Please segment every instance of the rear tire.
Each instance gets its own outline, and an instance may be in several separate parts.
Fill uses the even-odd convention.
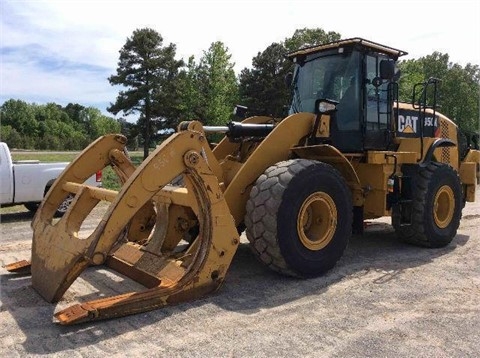
[[[343,254],[352,232],[352,200],[350,191],[344,179],[338,171],[328,164],[312,160],[294,159],[278,163],[270,167],[259,177],[251,191],[246,208],[247,212],[245,219],[247,237],[256,256],[273,270],[292,276],[311,277],[320,275],[332,268]]]
[[[400,239],[408,243],[416,245],[434,248],[443,247],[449,244],[455,236],[460,223],[462,212],[462,189],[460,180],[456,171],[450,166],[443,163],[432,162],[424,167],[418,167],[414,179],[412,191],[412,202],[411,224],[405,225],[400,223],[400,215],[397,207],[394,207],[392,215],[392,223]]]

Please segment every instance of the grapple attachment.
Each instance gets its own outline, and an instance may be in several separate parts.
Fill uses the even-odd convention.
[[[196,298],[217,289],[223,280],[239,242],[236,226],[220,187],[221,172],[198,122],[192,122],[182,130],[170,137],[136,168],[125,153],[125,137],[118,135],[109,135],[100,138],[89,146],[70,164],[56,181],[32,221],[33,237],[31,267],[32,285],[45,300],[57,302],[79,275],[90,265],[104,264],[144,285],[145,290],[95,300],[69,307],[55,314],[60,324],[68,324],[127,315],[150,310]],[[89,176],[108,165],[112,166],[124,183],[119,192],[82,185]],[[80,234],[82,223],[100,201],[109,201],[110,205],[93,233],[84,239]],[[54,220],[55,209],[71,193],[76,195],[68,210],[60,220]],[[11,272],[23,272],[29,268],[25,261],[6,266]],[[168,184],[179,176],[183,177],[183,186],[176,186]]]

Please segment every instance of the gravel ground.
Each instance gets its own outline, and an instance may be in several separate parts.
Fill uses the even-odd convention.
[[[301,280],[284,277],[270,271],[255,259],[244,238],[235,257],[224,284],[218,292],[193,302],[118,319],[65,327],[53,323],[53,313],[77,300],[82,301],[138,288],[137,284],[114,274],[106,269],[92,268],[83,273],[57,305],[47,303],[31,288],[30,277],[10,275],[0,267],[0,357],[26,356],[83,357],[126,356],[163,357],[480,357],[480,196],[478,192],[476,203],[467,203],[457,236],[449,246],[441,249],[425,249],[399,243],[387,218],[369,222],[365,236],[352,238],[346,252],[335,268],[320,278]],[[30,214],[25,211],[2,213],[0,228],[0,265],[29,257],[31,244]]]

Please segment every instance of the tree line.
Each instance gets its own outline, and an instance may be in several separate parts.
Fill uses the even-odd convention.
[[[0,130],[0,139],[5,142],[12,148],[62,150],[81,150],[98,137],[108,133],[119,133],[121,129],[121,123],[113,118],[103,115],[99,109],[71,103],[64,107],[54,103],[49,103],[45,105],[40,105],[19,100],[9,99],[0,108],[1,123]]]
[[[180,121],[196,119],[208,125],[223,125],[232,119],[232,110],[237,103],[247,106],[250,114],[260,114],[281,117],[286,115],[286,109],[290,101],[291,92],[284,82],[285,75],[293,70],[293,65],[284,55],[289,52],[305,46],[313,46],[341,39],[340,32],[327,32],[320,28],[308,29],[297,29],[292,36],[280,42],[274,42],[253,58],[251,68],[244,68],[237,77],[228,47],[222,42],[213,42],[198,60],[192,56],[186,60],[176,58],[176,44],[165,44],[160,33],[150,28],[142,28],[134,31],[120,50],[117,70],[107,79],[111,85],[121,87],[115,101],[106,109],[114,115],[137,114],[137,124],[104,116],[96,109],[83,107],[77,104],[70,104],[64,108],[53,103],[45,106],[31,105],[13,100],[7,101],[0,108],[2,119],[2,140],[16,138],[26,147],[57,149],[82,147],[99,135],[119,130],[129,138],[131,148],[143,144],[144,156],[148,156],[149,148],[170,134]],[[440,111],[457,122],[461,129],[469,132],[478,131],[480,69],[478,65],[470,64],[463,66],[450,62],[448,54],[435,52],[422,58],[399,61],[398,66],[402,74],[399,81],[399,97],[401,101],[410,102],[414,84],[435,76],[441,79],[438,102]]]

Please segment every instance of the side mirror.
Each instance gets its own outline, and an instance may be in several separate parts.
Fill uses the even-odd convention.
[[[393,78],[395,74],[395,61],[390,59],[386,60],[381,60],[380,63],[380,75],[381,79],[389,80],[393,79]]]
[[[285,82],[286,87],[289,88],[291,86],[293,78],[293,74],[292,72],[288,72],[285,76],[284,80]]]

